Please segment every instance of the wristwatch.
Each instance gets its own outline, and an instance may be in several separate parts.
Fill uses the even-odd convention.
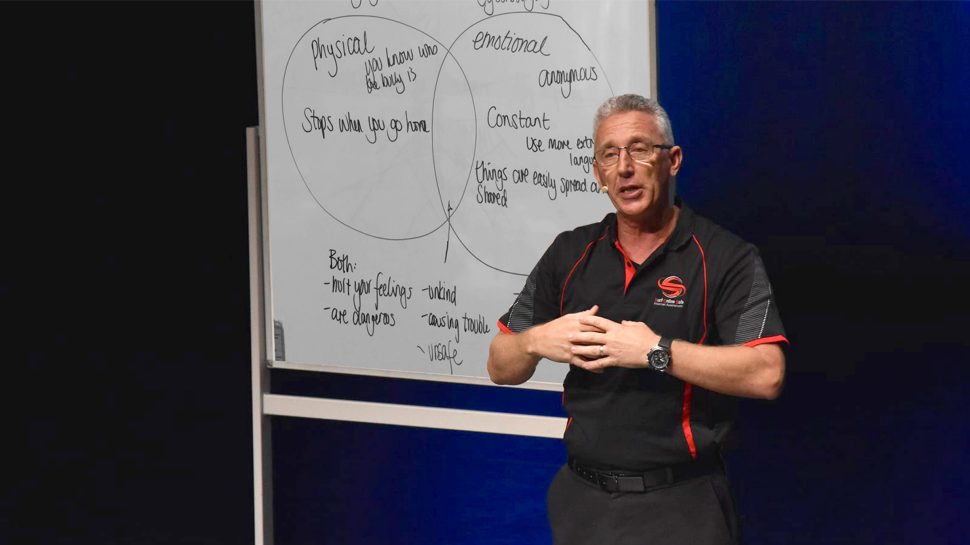
[[[668,370],[672,359],[671,352],[672,339],[667,337],[661,337],[658,342],[657,346],[653,347],[647,354],[647,362],[649,367],[654,370],[659,372],[664,373]]]

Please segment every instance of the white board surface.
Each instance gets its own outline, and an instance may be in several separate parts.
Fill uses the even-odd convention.
[[[335,1],[268,1],[258,4],[262,136],[269,321],[278,325],[273,341],[278,366],[477,382],[486,377],[487,349],[498,319],[511,305],[535,262],[559,232],[599,220],[612,209],[606,196],[597,192],[590,166],[592,116],[597,106],[609,96],[630,92],[653,95],[653,24],[648,4],[641,1],[343,0]],[[542,361],[531,384],[560,384],[567,370],[564,365]]]

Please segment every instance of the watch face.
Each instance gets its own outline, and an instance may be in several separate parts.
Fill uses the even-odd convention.
[[[649,354],[649,361],[650,365],[653,369],[662,371],[666,369],[670,360],[670,354],[666,350],[660,349],[654,349]]]

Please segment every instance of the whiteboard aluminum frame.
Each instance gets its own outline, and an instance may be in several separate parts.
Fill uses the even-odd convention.
[[[264,411],[264,397],[270,388],[269,369],[265,364],[266,347],[264,311],[263,252],[265,248],[262,230],[264,211],[261,205],[260,161],[258,128],[252,127],[246,129],[249,228],[250,300],[252,407],[253,443],[254,527],[256,545],[273,545],[273,540],[271,427]]]
[[[566,418],[444,408],[410,405],[354,401],[269,394],[265,394],[264,398],[264,414],[279,416],[297,417],[402,426],[499,434],[557,439],[561,439],[566,426]]]

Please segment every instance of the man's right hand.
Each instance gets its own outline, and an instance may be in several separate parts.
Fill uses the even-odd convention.
[[[531,378],[540,359],[544,358],[563,363],[570,363],[577,357],[571,350],[573,344],[572,337],[583,331],[600,331],[592,326],[582,324],[579,318],[597,314],[599,307],[595,305],[586,311],[564,315],[554,320],[528,329],[517,335],[498,331],[490,344],[487,368],[491,380],[497,384],[520,384]]]
[[[562,363],[572,363],[576,356],[572,351],[574,335],[581,332],[594,331],[599,332],[600,330],[591,326],[581,323],[580,319],[586,316],[595,315],[599,309],[597,304],[588,310],[564,315],[556,319],[532,328],[524,333],[528,335],[527,350],[530,355]]]

